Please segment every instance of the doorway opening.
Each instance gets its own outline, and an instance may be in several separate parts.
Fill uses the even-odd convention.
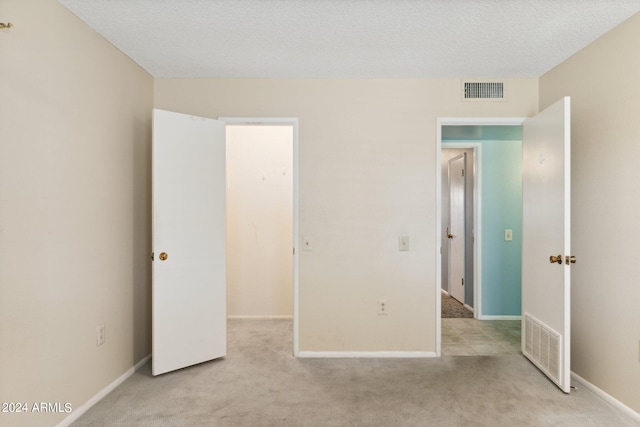
[[[227,169],[226,192],[227,220],[227,317],[231,319],[238,318],[269,319],[294,319],[294,355],[298,353],[297,292],[297,202],[297,119],[264,119],[222,118],[226,125],[226,161]]]
[[[475,175],[478,168],[474,165],[477,153],[481,148],[478,143],[455,143],[443,142],[441,151],[442,185],[442,205],[441,209],[442,219],[443,240],[441,265],[442,277],[441,286],[442,292],[441,317],[446,318],[470,318],[474,316],[474,214],[476,207]]]
[[[472,311],[474,319],[459,319],[463,321],[480,324],[488,320],[509,323],[509,329],[516,332],[519,328],[520,304],[521,199],[521,172],[522,118],[446,118],[437,121],[437,215],[438,238],[436,243],[439,256],[437,278],[440,285],[437,290],[437,354],[442,355],[443,322],[446,342],[450,345],[451,324],[459,320],[442,320],[443,298],[447,298],[454,283],[460,286],[460,275],[464,280],[464,292],[458,294],[459,305],[467,312]],[[462,155],[466,157],[465,194],[458,203],[463,205],[464,233],[452,232],[450,215],[449,160]],[[452,283],[450,278],[452,245],[458,234],[465,235],[463,248],[458,247],[458,254],[463,260],[464,265]],[[479,354],[468,348],[460,354]],[[516,195],[512,190],[517,188],[520,192]],[[489,352],[489,340],[486,347]],[[511,348],[517,348],[516,342]],[[458,246],[463,243],[458,239]]]

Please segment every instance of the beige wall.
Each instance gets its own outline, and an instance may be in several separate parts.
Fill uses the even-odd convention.
[[[150,114],[154,95],[152,78],[53,0],[4,0],[0,5],[3,18],[16,26],[0,34],[0,401],[70,402],[75,409],[150,352],[149,304]],[[300,234],[313,236],[314,251],[300,253],[301,350],[404,351],[435,351],[435,173],[435,117],[528,116],[538,111],[538,79],[507,80],[507,102],[461,102],[459,79],[400,80],[159,80],[155,81],[155,107],[211,117],[224,116],[298,117],[300,121]],[[640,85],[640,15],[634,17],[540,78],[539,102],[542,108],[564,95],[573,96],[573,248],[578,261],[573,270],[573,370],[636,410],[640,410],[638,344],[640,321],[637,255],[640,251],[640,198],[635,167],[640,159]],[[65,414],[0,415],[0,424],[37,426],[57,423]],[[95,347],[95,326],[106,323],[107,344]],[[397,252],[397,236],[410,234],[411,252]],[[387,298],[389,316],[376,316],[377,299]]]
[[[301,251],[299,262],[300,318],[300,351],[435,351],[436,233],[435,188],[436,170],[436,116],[529,116],[537,111],[538,79],[507,80],[508,100],[503,102],[461,102],[460,79],[398,80],[351,80],[155,79],[155,107],[208,117],[299,117],[300,217],[300,236],[313,236],[313,252]],[[407,233],[411,239],[411,252],[398,252],[398,237]],[[387,298],[389,316],[377,316],[377,300]]]
[[[570,95],[572,104],[572,251],[578,261],[572,268],[572,370],[635,410],[640,412],[640,364],[639,360],[640,314],[639,258],[640,252],[640,194],[638,172],[640,161],[640,87],[637,83],[640,72],[640,14],[637,14],[540,78],[540,107],[544,108],[562,96]]]
[[[293,126],[240,126],[228,126],[226,135],[227,175],[227,315],[232,316],[293,316]]]
[[[153,79],[54,0],[3,0],[0,4],[1,20],[13,22],[15,28],[0,31],[0,402],[70,402],[75,409],[150,353],[150,271],[148,259],[150,236],[150,116],[153,99]],[[0,425],[52,426],[67,414],[0,414]],[[106,323],[106,344],[96,348],[96,325]]]
[[[635,16],[546,74],[539,79],[507,79],[507,102],[461,102],[459,79],[393,80],[306,80],[160,79],[155,81],[155,107],[210,117],[225,116],[298,117],[300,121],[300,236],[313,235],[313,252],[300,252],[300,349],[323,351],[435,351],[435,173],[435,117],[530,116],[547,105],[564,95],[572,95],[573,252],[579,259],[573,270],[573,370],[636,410],[640,410],[638,346],[640,331],[638,272],[640,195],[635,167],[640,160],[640,87],[635,82],[640,72],[640,15]],[[150,352],[149,224],[150,210],[150,115],[154,94],[152,78],[53,0],[4,0],[0,12],[16,26],[0,35],[0,401],[70,402],[75,409]],[[66,414],[16,416],[0,414],[0,425],[52,425]],[[107,341],[102,347],[95,347],[95,327],[106,323]],[[411,252],[398,253],[397,238],[403,233],[411,236]],[[389,316],[376,316],[377,299],[387,298]]]

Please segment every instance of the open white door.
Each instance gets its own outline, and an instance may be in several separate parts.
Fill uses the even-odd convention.
[[[226,263],[225,176],[225,124],[219,121],[154,109],[153,113],[152,192],[153,202],[152,249],[154,256],[152,271],[152,374],[157,375],[224,356],[226,352]]]
[[[465,186],[466,152],[449,160],[449,201],[450,205],[449,216],[450,218],[448,234],[449,242],[449,295],[464,304],[465,302],[465,248],[466,236],[465,223],[466,219],[465,210]]]
[[[572,260],[570,249],[570,98],[565,97],[538,114],[524,122],[523,131],[523,225],[522,274],[522,352],[530,360],[566,393],[570,392],[570,268]]]

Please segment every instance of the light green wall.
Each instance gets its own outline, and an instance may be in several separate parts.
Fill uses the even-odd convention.
[[[482,281],[482,315],[521,315],[521,277],[522,225],[522,141],[482,141],[482,252],[483,256]],[[513,240],[509,242],[504,240],[504,229],[513,229]]]

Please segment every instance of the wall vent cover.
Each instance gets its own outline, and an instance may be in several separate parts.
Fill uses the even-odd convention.
[[[482,100],[503,100],[505,95],[504,90],[504,82],[464,82],[464,100],[471,100],[475,99]]]
[[[525,342],[523,354],[542,370],[549,378],[562,387],[560,383],[560,357],[562,341],[560,334],[550,328],[526,312],[525,317],[524,340]]]

